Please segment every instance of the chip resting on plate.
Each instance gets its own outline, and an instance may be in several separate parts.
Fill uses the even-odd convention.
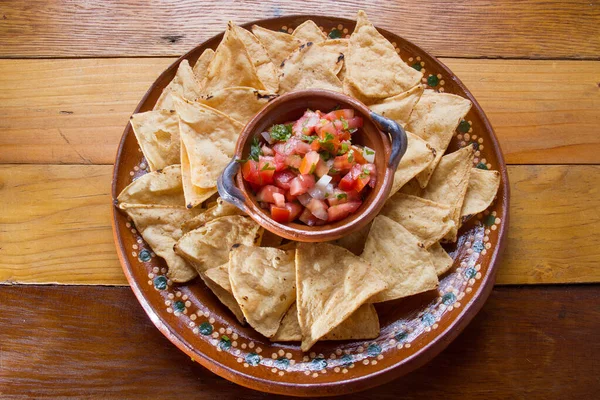
[[[247,87],[230,87],[210,93],[198,99],[197,101],[221,112],[228,115],[231,118],[245,125],[251,119],[276,96],[265,91],[260,91],[256,89]]]
[[[296,298],[295,271],[295,249],[287,250],[282,250],[274,248],[245,246],[240,245],[234,247],[230,253],[229,268],[229,278],[233,294],[241,308],[247,322],[257,331],[267,337],[272,337],[278,330],[281,320]]]
[[[166,167],[172,165],[180,163],[180,151],[179,120],[177,115],[174,110],[156,110],[132,115],[130,122],[139,145],[147,161],[151,171],[155,171]]]
[[[402,60],[392,44],[378,32],[376,28],[369,22],[365,13],[361,9],[358,13],[356,27],[349,40],[348,52],[346,56],[346,78],[362,95],[372,98],[387,98],[401,93],[419,84],[423,74],[408,65]]]
[[[473,168],[470,174],[468,186],[461,212],[461,216],[473,215],[481,212],[488,208],[494,199],[498,190],[500,183],[500,173],[497,171],[484,170],[477,168]]]
[[[393,120],[403,127],[407,126],[411,112],[423,93],[424,89],[422,85],[418,85],[407,91],[386,99],[375,104],[370,105],[369,108],[373,111],[385,117]]]
[[[436,152],[429,144],[417,136],[407,131],[407,149],[394,174],[394,179],[390,193],[390,197],[399,190],[419,173],[425,169],[434,160]]]
[[[450,256],[440,244],[438,241],[428,248],[428,252],[430,253],[434,267],[438,276],[441,276],[451,268],[453,264],[453,260]]]
[[[388,288],[384,278],[376,269],[364,260],[345,249],[334,245],[323,243],[298,243],[296,251],[296,275],[298,318],[302,334],[301,350],[305,351],[309,350],[315,342],[339,325],[363,304],[373,296]]]
[[[319,43],[325,41],[327,38],[320,28],[311,20],[307,20],[301,24],[292,32],[292,36],[300,40],[304,43],[308,42]]]
[[[265,87],[266,90],[272,93],[276,93],[279,88],[278,71],[278,67],[274,65],[265,48],[255,35],[243,28],[234,25],[234,29],[244,44],[253,63],[258,77]]]
[[[383,215],[379,215],[374,220],[366,242],[364,251],[361,257],[367,261],[383,275],[389,287],[369,300],[372,302],[380,302],[402,298],[430,290],[435,289],[438,284],[437,275],[429,253],[421,242],[403,226]]]
[[[192,70],[196,78],[197,82],[202,83],[207,73],[208,66],[214,57],[215,51],[207,47],[202,53],[194,65]]]
[[[265,48],[274,65],[279,68],[282,62],[295,50],[302,44],[302,41],[289,34],[283,32],[273,31],[256,25],[252,25],[252,32],[259,40]]]
[[[205,277],[211,280],[215,283],[220,286],[228,292],[233,294],[231,284],[229,278],[229,263],[226,263],[219,266],[207,269],[205,272]]]
[[[175,76],[168,86],[166,86],[154,107],[154,110],[158,110],[162,109],[169,110],[174,110],[172,95],[177,95],[189,100],[193,100],[201,95],[200,84],[201,84],[196,78],[192,69],[189,64],[188,60],[183,59],[179,65]]]
[[[189,156],[185,142],[180,141],[181,171],[181,176],[186,207],[193,208],[201,204],[215,194],[217,191],[217,187],[201,188],[193,184],[192,179],[192,174]]]
[[[117,199],[120,208],[123,209],[133,205],[147,204],[148,205],[160,205],[176,207],[183,207],[185,203],[182,186],[181,169],[179,165],[172,165],[160,170],[148,173],[139,177],[122,190]]]
[[[216,199],[216,204],[207,209],[185,223],[182,228],[186,232],[196,229],[215,219],[226,216],[239,215],[245,215],[245,213],[235,206],[225,201],[220,197]]]

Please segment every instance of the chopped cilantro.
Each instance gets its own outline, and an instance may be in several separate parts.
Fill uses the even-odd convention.
[[[331,154],[328,152],[319,152],[319,154],[321,158],[323,161],[327,161],[331,158]]]
[[[336,195],[337,200],[347,199],[345,198],[347,198],[347,194],[345,193],[340,193]]]
[[[375,154],[375,151],[371,150],[370,149],[365,147],[365,149],[364,150],[366,155],[371,155]]]
[[[337,169],[333,168],[331,168],[328,173],[328,174],[333,175],[337,174],[340,172]]]
[[[311,168],[309,173],[312,174],[315,172],[317,164],[315,163],[316,164],[312,164]]]
[[[261,169],[261,171],[266,171],[273,170],[277,169],[275,167],[271,167],[269,163],[267,161],[264,166]]]
[[[260,143],[258,137],[254,137],[254,138],[251,144],[250,153],[248,159],[251,159],[255,161],[258,161],[261,154],[261,148]]]
[[[359,129],[355,128],[350,129],[348,130],[350,134],[356,133],[355,132]]]
[[[325,142],[333,140],[335,137],[331,134],[330,133],[326,133],[325,138],[322,140]]]
[[[320,146],[326,150],[331,153],[333,153],[335,152],[335,148],[333,144],[333,143],[327,141],[323,142],[324,141],[318,141],[320,142]]]
[[[324,197],[327,198],[329,197],[329,193],[325,193]]]
[[[281,141],[285,141],[289,139],[291,137],[292,133],[292,125],[290,124],[286,125],[280,124],[276,124],[271,128],[270,133],[271,138],[275,140]]]
[[[351,163],[354,162],[354,150],[350,150],[347,154],[348,154],[347,159],[347,161]]]
[[[338,151],[338,155],[342,155],[348,152],[349,148],[348,144],[345,142],[343,142],[342,141],[340,150]]]
[[[316,138],[317,140],[317,136],[314,136],[302,135],[301,138],[302,141],[305,141],[309,143],[310,145]]]
[[[348,130],[349,128],[349,126],[347,121],[343,116],[339,118],[341,119],[340,120],[342,124],[344,130]]]

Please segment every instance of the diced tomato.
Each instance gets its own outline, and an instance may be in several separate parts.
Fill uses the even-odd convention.
[[[260,181],[262,185],[269,184],[273,183],[273,176],[275,172],[275,167],[273,162],[265,161],[259,161],[258,166],[258,172]]]
[[[285,191],[282,189],[272,185],[264,185],[258,192],[256,196],[256,200],[260,202],[275,203],[275,200],[273,196],[274,193],[278,193],[284,196]]]
[[[349,191],[354,189],[355,185],[355,181],[353,177],[351,172],[348,172],[340,181],[338,185],[339,188],[344,191]]]
[[[273,150],[265,144],[265,145],[262,146],[261,151],[263,155],[268,156],[272,156],[275,154]]]
[[[352,117],[354,118],[347,119],[348,127],[348,129],[357,129],[362,127],[363,125],[363,119],[360,117]]]
[[[328,173],[330,168],[327,165],[324,161],[320,158],[318,162],[314,172],[317,176],[319,178],[320,178]]]
[[[327,138],[327,134],[329,134],[335,137],[337,134],[337,130],[332,122],[328,122],[323,125],[319,127],[317,127],[317,134],[319,138],[323,140]]]
[[[287,208],[290,212],[289,222],[291,222],[297,219],[304,210],[303,206],[297,203],[293,202],[289,202],[285,203],[285,208]]]
[[[316,151],[318,151],[320,148],[321,147],[319,141],[317,140],[313,140],[311,144],[310,143],[311,150]]]
[[[307,153],[311,150],[309,144],[295,137],[292,137],[285,142],[279,142],[273,146],[273,150],[277,153],[284,155],[298,154],[303,155]]]
[[[276,222],[282,223],[286,223],[290,222],[290,210],[284,207],[280,207],[273,205],[272,204],[270,208],[271,216]]]
[[[328,207],[325,201],[312,198],[309,202],[306,207],[316,217],[322,220],[328,220],[328,215],[327,211]]]
[[[292,202],[296,200],[297,198],[297,196],[291,195],[289,191],[286,191],[285,196],[287,202]]]
[[[335,110],[325,114],[324,118],[330,120],[330,121],[337,120],[343,118],[347,120],[348,120],[354,117],[354,110],[352,109],[338,109],[340,110]]]
[[[247,160],[242,167],[242,175],[245,180],[250,183],[258,185],[263,185],[259,175],[258,162],[251,160]]]
[[[293,134],[297,136],[302,135],[309,135],[314,132],[315,128],[321,119],[319,114],[311,110],[307,110],[301,118],[295,122],[292,128]]]
[[[304,175],[299,175],[294,178],[290,183],[290,195],[297,196],[305,193],[312,188],[315,184],[315,177],[311,174]]]
[[[364,164],[367,163],[367,162],[363,155],[363,148],[355,145],[352,145],[350,148],[355,151],[354,152],[355,161],[360,164]]]
[[[294,154],[286,157],[285,162],[286,165],[293,168],[298,169],[299,169],[302,161],[302,157],[300,155]]]
[[[327,200],[330,206],[335,206],[333,205],[341,204],[354,201],[360,201],[360,197],[359,193],[354,190],[344,191],[338,188],[334,192],[332,195],[327,198]]]
[[[338,171],[343,172],[350,170],[356,163],[354,156],[354,151],[350,151],[345,154],[335,157],[334,161],[333,168]]]
[[[314,173],[318,163],[320,161],[320,157],[318,153],[313,150],[305,155],[301,163],[299,170],[301,174],[310,174]]]
[[[370,178],[369,185],[370,187],[374,188],[375,186],[377,177],[376,176],[376,168],[375,164],[369,163],[363,165],[363,168],[369,171]]]
[[[275,173],[273,177],[275,185],[280,188],[285,190],[289,190],[290,188],[290,184],[291,180],[295,178],[296,174],[293,172],[289,170],[283,170],[285,171],[281,171],[275,172]]]
[[[276,206],[279,207],[285,207],[285,197],[283,194],[279,193],[273,193],[273,198]]]
[[[310,226],[314,226],[316,223],[316,218],[309,210],[305,208],[298,218],[299,220],[305,224]]]
[[[328,215],[327,222],[334,222],[345,218],[349,215],[354,212],[359,208],[362,203],[359,201],[354,202],[349,202],[329,207],[327,211]]]

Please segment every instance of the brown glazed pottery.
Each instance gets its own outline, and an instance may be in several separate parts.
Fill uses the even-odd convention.
[[[458,128],[447,152],[472,144],[477,148],[475,167],[501,171],[501,185],[496,199],[486,211],[471,218],[462,225],[457,243],[444,246],[454,260],[453,268],[441,278],[438,290],[399,300],[376,305],[382,331],[377,339],[367,340],[319,342],[307,353],[300,352],[299,343],[272,343],[248,326],[241,326],[234,317],[198,279],[184,284],[174,284],[166,276],[167,268],[163,260],[155,256],[126,216],[113,207],[113,231],[120,260],[131,287],[145,311],[156,326],[167,338],[190,357],[220,376],[256,390],[298,396],[317,396],[338,395],[359,391],[384,383],[422,366],[446,347],[464,328],[481,308],[493,287],[500,254],[504,248],[508,226],[509,190],[507,173],[501,150],[488,119],[475,99],[455,75],[438,60],[417,46],[392,33],[380,29],[381,33],[390,40],[406,63],[424,72],[423,83],[426,87],[459,95],[471,100],[473,106]],[[113,199],[135,178],[147,173],[147,166],[129,124],[125,128],[116,158],[112,188]],[[308,19],[312,19],[330,38],[347,37],[354,29],[355,21],[340,18],[313,16],[288,16],[245,24],[246,29],[255,24],[271,29],[289,32]],[[172,79],[181,60],[188,59],[192,66],[205,48],[215,49],[222,38],[222,33],[201,44],[179,59],[159,76],[142,99],[135,112],[151,110],[163,89]],[[151,350],[147,363],[152,364]]]
[[[396,123],[372,112],[362,103],[344,94],[326,90],[315,89],[292,92],[274,99],[250,121],[241,132],[236,145],[235,155],[220,177],[218,188],[222,198],[238,207],[266,229],[278,235],[292,240],[309,242],[334,240],[358,230],[365,226],[378,214],[389,194],[397,166],[406,150],[407,140],[404,130]],[[353,135],[353,143],[367,146],[375,151],[375,161],[377,173],[377,183],[358,210],[348,217],[335,223],[318,226],[308,226],[301,223],[282,224],[271,219],[267,212],[259,206],[249,186],[243,179],[239,161],[248,157],[252,140],[273,125],[299,119],[307,109],[327,112],[338,107],[355,109],[355,115],[363,117],[364,126]]]

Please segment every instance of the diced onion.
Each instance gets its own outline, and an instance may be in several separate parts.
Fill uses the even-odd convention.
[[[316,199],[321,200],[325,199],[325,191],[320,188],[316,186],[315,186],[309,190],[308,193],[311,197]]]
[[[305,193],[303,194],[298,196],[297,198],[302,205],[306,207],[310,201],[311,200],[311,196],[307,193]]]
[[[373,163],[375,159],[375,151],[365,146],[363,149],[363,156],[368,163]]]
[[[315,187],[319,188],[321,191],[325,192],[327,188],[327,185],[331,182],[332,178],[332,177],[326,174],[327,175],[324,175],[316,182]]]
[[[269,133],[270,132],[265,131],[261,133],[261,134],[266,141],[270,144],[273,144],[274,142],[274,141],[271,137]]]

